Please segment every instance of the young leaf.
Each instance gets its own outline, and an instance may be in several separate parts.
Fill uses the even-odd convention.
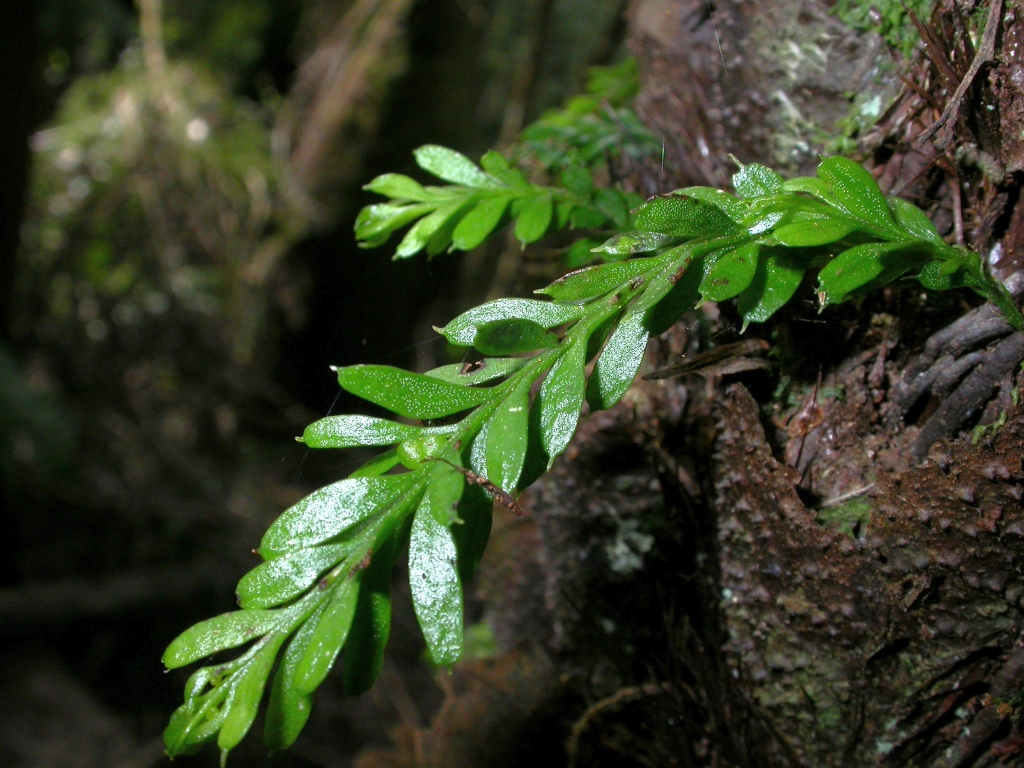
[[[523,466],[527,445],[527,425],[530,387],[532,383],[529,379],[525,379],[514,387],[498,407],[490,421],[486,446],[486,475],[491,482],[510,493],[515,491]]]
[[[569,273],[545,288],[537,290],[536,293],[549,295],[555,302],[577,302],[603,295],[629,281],[634,280],[644,275],[656,266],[655,260],[640,258],[619,262],[589,267]]]
[[[258,610],[241,610],[224,614],[194,625],[174,639],[165,650],[162,660],[167,669],[176,669],[222,650],[237,647],[266,634],[274,629],[281,623],[282,617],[280,611]]]
[[[474,203],[475,198],[461,198],[442,203],[433,212],[416,223],[407,233],[397,248],[393,258],[397,260],[413,256],[429,244],[432,244],[431,253],[439,252],[447,243],[450,236],[447,232],[446,225],[450,225],[449,229],[455,227],[454,223],[468,207]],[[441,233],[441,245],[433,239]]]
[[[740,296],[738,302],[738,310],[743,319],[743,331],[750,322],[763,323],[788,302],[799,286],[805,273],[810,259],[808,255],[790,254],[780,249],[768,249],[768,254],[758,260],[757,269],[749,287]]]
[[[390,445],[415,436],[420,432],[420,428],[374,417],[355,415],[328,416],[307,426],[303,433],[302,442],[312,448],[346,448],[356,446],[381,446]]]
[[[558,338],[549,332],[541,325],[530,320],[513,318],[493,321],[479,325],[473,344],[476,349],[486,355],[512,355],[542,349],[548,349],[558,345]]]
[[[527,299],[497,299],[474,308],[463,313],[438,330],[450,343],[465,346],[473,346],[479,325],[500,320],[516,319],[529,320],[546,329],[577,320],[583,315],[584,310],[579,307],[562,305],[550,302]]]
[[[242,608],[269,608],[290,600],[306,591],[312,585],[319,575],[342,560],[349,548],[341,544],[317,546],[296,551],[261,564],[244,576],[239,583],[235,593]]]
[[[739,196],[746,199],[775,194],[783,190],[783,179],[777,172],[760,164],[752,163],[743,166],[732,178],[734,188]]]
[[[468,364],[457,363],[440,367],[426,372],[425,375],[453,384],[464,386],[470,386],[489,382],[497,379],[506,377],[518,370],[528,361],[524,358],[488,358],[476,363]]]
[[[542,385],[537,397],[537,404],[539,408],[541,441],[548,458],[548,469],[555,458],[565,449],[575,432],[583,402],[585,389],[584,368],[585,364],[586,344],[577,340],[553,365]]]
[[[474,249],[482,243],[499,224],[510,201],[510,197],[506,195],[501,195],[494,197],[484,198],[471,210],[460,221],[453,231],[452,240],[455,249],[468,251]]]
[[[456,547],[451,530],[438,522],[426,504],[421,504],[414,515],[409,550],[409,581],[415,613],[435,665],[439,666],[454,664],[461,654],[463,622],[462,590],[458,572]]]
[[[306,649],[296,668],[294,682],[295,689],[300,693],[311,694],[321,684],[330,670],[345,641],[354,615],[359,589],[359,577],[343,579],[334,588],[334,592],[330,599],[313,632]]]
[[[260,555],[269,560],[287,553],[322,543],[338,535],[351,526],[388,508],[413,486],[413,474],[403,474],[378,477],[349,478],[319,489],[288,509],[272,524],[263,537],[259,551]]]
[[[519,212],[514,230],[515,237],[524,246],[540,239],[546,232],[551,223],[553,212],[553,202],[551,194],[541,194],[527,198]]]
[[[418,165],[423,169],[437,177],[452,183],[469,187],[484,188],[494,186],[493,182],[475,164],[462,154],[442,146],[436,145],[424,145],[415,150],[413,154]]]
[[[264,727],[264,743],[272,752],[284,749],[292,745],[302,730],[310,714],[312,706],[312,696],[297,689],[295,685],[295,674],[299,664],[308,649],[310,641],[327,605],[326,600],[291,638],[281,660],[271,689]]]
[[[917,278],[926,289],[933,290],[949,290],[955,288],[970,287],[975,283],[967,272],[960,268],[958,264],[950,260],[934,260],[925,264],[921,269]],[[951,270],[951,266],[956,268]]]
[[[754,243],[749,243],[721,256],[704,278],[700,286],[701,295],[705,300],[723,301],[738,295],[749,286],[757,269],[759,246]]]
[[[338,369],[338,380],[341,387],[351,393],[400,415],[417,419],[436,419],[474,407],[487,399],[487,391],[449,384],[438,379],[388,366],[376,365],[355,365]]]
[[[667,196],[653,198],[639,208],[634,215],[634,225],[639,231],[659,233],[673,237],[693,238],[702,236],[711,237],[723,236],[737,232],[740,227],[719,208],[691,197]]]
[[[364,245],[372,247],[382,244],[387,240],[391,233],[434,210],[436,206],[428,203],[409,205],[397,205],[390,203],[366,206],[361,212],[355,223],[355,233],[358,240],[366,241]]]
[[[819,246],[838,241],[847,236],[856,229],[853,222],[837,218],[806,221],[789,224],[774,229],[772,235],[779,244],[792,247],[800,247]]]
[[[864,221],[888,233],[898,232],[891,215],[890,209],[873,176],[858,163],[843,157],[830,157],[822,161],[818,167],[818,175],[828,183],[835,198],[844,209]]]
[[[228,711],[219,729],[217,744],[222,752],[222,764],[228,752],[239,744],[251,727],[255,719],[265,686],[284,636],[268,644],[253,656],[246,666],[225,705]]]
[[[377,177],[362,188],[364,189],[397,200],[409,200],[421,202],[431,200],[434,196],[421,185],[410,177],[401,174],[389,173]]]

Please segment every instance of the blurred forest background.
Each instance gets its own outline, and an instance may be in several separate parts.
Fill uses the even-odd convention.
[[[0,140],[0,499],[7,556],[0,561],[0,762],[3,766],[136,768],[163,763],[160,732],[181,695],[182,677],[162,674],[159,660],[164,644],[192,622],[232,608],[234,581],[256,562],[250,551],[274,516],[310,490],[346,474],[361,458],[311,455],[293,440],[307,422],[353,404],[341,401],[328,366],[377,361],[423,370],[451,360],[430,327],[491,294],[508,294],[516,275],[498,267],[504,243],[471,255],[392,263],[388,249],[357,250],[350,226],[369,196],[359,188],[377,173],[412,169],[411,149],[429,141],[476,156],[512,141],[524,124],[583,87],[587,68],[622,54],[622,0],[35,0],[9,7],[2,36],[4,118]],[[391,656],[381,686],[360,701],[344,700],[329,682],[318,696],[317,712],[297,747],[270,760],[278,766],[347,765],[364,747],[387,744],[391,726],[424,726],[443,697],[426,663],[408,600],[399,599]],[[254,740],[231,756],[235,766],[269,764]],[[181,762],[213,766],[214,751]]]

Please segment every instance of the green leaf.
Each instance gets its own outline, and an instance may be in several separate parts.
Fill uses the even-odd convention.
[[[396,449],[392,449],[383,453],[366,462],[349,475],[349,479],[354,479],[362,477],[375,477],[384,474],[397,465],[400,461]]]
[[[344,390],[400,415],[417,419],[436,419],[474,407],[488,398],[487,391],[453,385],[435,378],[409,372],[389,366],[375,365],[355,365],[338,369],[338,382]]]
[[[266,682],[273,666],[278,650],[284,637],[275,642],[269,643],[252,657],[234,688],[226,704],[228,711],[219,731],[217,743],[222,752],[222,764],[228,752],[240,743],[251,727],[256,717]]]
[[[768,253],[758,260],[757,269],[749,287],[740,295],[738,302],[738,310],[743,319],[743,331],[750,322],[763,323],[790,300],[800,285],[811,258],[808,254],[798,255],[779,249],[767,249]]]
[[[558,345],[558,338],[549,332],[541,325],[530,320],[513,318],[511,319],[498,320],[479,325],[474,340],[474,347],[485,355],[507,355],[523,353],[535,350],[551,348]]]
[[[921,269],[917,278],[926,289],[933,290],[948,290],[956,288],[971,287],[975,284],[967,271],[962,269],[956,262],[949,260],[934,260],[925,264]]]
[[[673,240],[672,236],[654,232],[635,231],[628,233],[617,235],[606,241],[599,247],[593,249],[594,252],[602,252],[614,255],[628,255],[653,251],[669,243]]]
[[[343,684],[346,695],[360,695],[369,691],[382,669],[391,623],[391,585],[392,571],[399,547],[399,541],[407,538],[409,526],[405,526],[405,535],[397,533],[389,537],[377,552],[373,553],[370,564],[363,574],[355,614],[344,649]]]
[[[398,456],[403,465],[410,469],[419,469],[436,457],[440,455],[447,444],[448,439],[437,435],[426,435],[404,442],[398,446]]]
[[[782,185],[780,192],[801,192],[810,194],[827,203],[834,205],[836,200],[827,182],[822,179],[815,177],[797,177],[785,181]]]
[[[756,272],[758,261],[759,246],[754,243],[748,243],[717,258],[713,267],[704,278],[700,286],[701,295],[705,300],[723,301],[738,295],[749,286]]]
[[[577,269],[595,260],[593,249],[601,245],[601,241],[596,240],[592,238],[582,238],[577,240],[571,245],[563,258],[563,265],[569,269]],[[603,260],[610,261],[616,261],[619,259],[607,258]]]
[[[577,340],[553,365],[542,385],[537,396],[540,419],[540,434],[543,447],[548,457],[548,467],[566,447],[574,435],[583,403],[585,388],[584,368],[585,364],[586,344]]]
[[[313,547],[296,551],[261,564],[244,576],[239,583],[236,592],[239,603],[243,608],[269,608],[290,600],[306,591],[316,580],[320,574],[340,562],[348,551],[348,546],[339,544]]]
[[[721,210],[731,219],[736,222],[742,221],[746,213],[746,205],[740,200],[724,191],[712,187],[698,186],[676,190],[671,194],[685,196],[711,205]]]
[[[265,635],[277,627],[282,621],[281,612],[266,610],[241,610],[228,613],[197,623],[175,638],[165,650],[162,660],[167,669],[176,669],[222,650],[237,647]]]
[[[593,180],[589,169],[582,165],[576,164],[567,166],[562,172],[561,177],[562,185],[571,192],[578,195],[585,196],[589,194],[593,189]]]
[[[626,197],[614,189],[601,188],[594,193],[594,203],[598,211],[613,222],[617,228],[622,229],[627,227],[629,220],[629,208]]]
[[[527,445],[527,433],[529,398],[532,381],[525,379],[516,385],[500,404],[490,420],[486,446],[486,475],[490,481],[502,489],[510,493],[514,492],[523,467]]]
[[[511,166],[507,159],[499,152],[490,149],[481,159],[481,165],[486,172],[499,181],[512,187],[523,189],[529,189],[530,185],[519,170]]]
[[[453,248],[460,250],[470,251],[483,243],[500,222],[511,198],[506,194],[483,199],[471,210],[466,214],[455,228],[452,236]]]
[[[819,289],[823,305],[841,303],[851,293],[871,284],[888,282],[927,260],[924,248],[931,248],[923,243],[872,243],[854,247],[838,255],[819,272]]]
[[[825,245],[840,240],[853,232],[856,228],[853,223],[843,219],[835,218],[806,221],[784,225],[775,229],[772,234],[779,244],[792,247],[804,247]]]
[[[524,358],[487,358],[476,363],[466,364],[460,363],[443,366],[426,372],[424,375],[461,386],[470,386],[489,382],[497,379],[506,377],[518,370],[528,361]]]
[[[322,543],[340,534],[348,528],[391,507],[414,485],[414,476],[410,474],[375,477],[348,478],[315,491],[284,512],[269,528],[263,538],[259,551],[260,555],[269,560],[287,553]]]
[[[457,216],[462,213],[465,208],[473,203],[473,198],[460,198],[444,203],[439,206],[429,215],[419,221],[408,231],[396,250],[394,258],[399,259],[411,257],[428,245],[438,233],[444,234],[446,226],[453,223]],[[447,236],[441,239],[447,240]]]
[[[541,194],[527,198],[522,205],[518,215],[514,230],[515,237],[524,246],[540,239],[546,232],[551,223],[553,212],[553,202],[551,194]]]
[[[442,146],[436,145],[424,145],[415,150],[413,154],[417,163],[421,168],[438,177],[449,182],[469,187],[483,188],[495,186],[493,182],[475,164],[462,154]]]
[[[555,302],[577,302],[601,296],[628,282],[641,277],[653,269],[658,264],[652,259],[639,258],[620,262],[589,267],[569,273],[536,293],[549,295]],[[584,310],[580,309],[580,317]]]
[[[572,211],[570,215],[570,221],[573,227],[583,229],[589,229],[602,227],[609,219],[602,213],[594,208],[583,206],[576,206]]]
[[[409,205],[398,205],[390,203],[366,206],[362,209],[355,223],[355,232],[357,239],[366,241],[366,245],[373,246],[382,244],[396,230],[434,210],[436,206],[428,203]]]
[[[763,165],[752,163],[743,166],[732,178],[734,188],[740,198],[748,199],[777,193],[783,190],[783,179],[777,172]]]
[[[736,233],[739,229],[738,225],[719,208],[691,197],[667,196],[653,198],[636,210],[634,217],[634,226],[641,231],[660,233],[670,236],[691,238],[704,236],[715,237]]]
[[[594,368],[587,386],[586,397],[593,411],[611,408],[620,399],[632,383],[641,364],[645,353],[649,334],[644,312],[633,312],[627,314],[612,334],[605,346]]]
[[[272,752],[284,749],[292,745],[300,734],[312,710],[312,696],[297,689],[295,685],[295,673],[308,648],[314,632],[327,606],[325,601],[300,628],[290,640],[276,672],[269,699],[264,728],[264,743]]]
[[[938,246],[945,247],[945,243],[929,217],[918,207],[902,199],[890,197],[887,202],[898,224],[915,238],[933,243]]]
[[[301,693],[310,694],[323,682],[331,668],[346,639],[353,619],[359,591],[359,576],[341,581],[334,587],[334,592],[329,601],[315,628],[305,651],[296,668],[294,680],[295,689]]]
[[[439,524],[447,527],[459,519],[458,510],[459,500],[462,496],[465,483],[465,478],[457,469],[442,462],[435,462],[435,466],[432,470],[426,488],[424,498],[421,504],[426,506]],[[451,452],[451,459],[458,461],[458,456]]]
[[[872,175],[858,163],[843,157],[833,157],[823,160],[818,167],[818,175],[827,182],[836,200],[845,210],[864,221],[889,232],[896,230],[889,207],[876,182]]]
[[[443,328],[435,329],[451,343],[463,346],[469,346],[474,344],[478,328],[482,325],[500,320],[516,319],[529,320],[547,329],[578,320],[583,314],[584,310],[580,307],[560,305],[552,302],[527,299],[497,299],[471,309],[452,320]]]
[[[492,521],[493,501],[479,485],[468,485],[464,490],[458,509],[463,524],[452,525],[451,529],[456,546],[459,577],[464,582],[472,578],[484,552],[489,537]]]
[[[401,174],[389,173],[377,177],[363,187],[363,189],[395,199],[418,201],[422,202],[430,200],[435,197],[416,181],[409,177]]]
[[[420,433],[420,428],[374,417],[355,415],[338,415],[321,419],[307,426],[303,433],[302,442],[312,448],[347,448],[357,446],[379,446],[390,445],[415,436]]]
[[[409,582],[415,612],[435,666],[455,664],[461,654],[463,625],[462,589],[457,566],[457,551],[451,530],[437,521],[426,504],[421,504],[413,519],[409,553]]]

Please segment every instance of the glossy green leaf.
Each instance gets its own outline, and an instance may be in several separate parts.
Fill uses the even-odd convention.
[[[533,383],[528,379],[523,379],[505,398],[498,407],[490,420],[486,446],[486,475],[491,482],[510,493],[515,491],[523,466],[527,445],[527,427],[530,387]]]
[[[425,505],[440,525],[449,526],[459,518],[458,508],[465,484],[465,477],[454,467],[441,462],[436,462],[426,486],[426,490],[421,505]],[[457,461],[458,457],[451,451],[450,458]]]
[[[582,316],[584,311],[581,307],[560,305],[552,302],[518,298],[493,300],[463,313],[448,323],[444,328],[436,329],[451,343],[463,346],[473,345],[479,326],[499,320],[516,319],[529,320],[547,329],[577,320]]]
[[[447,438],[437,435],[425,435],[403,442],[398,447],[398,455],[402,464],[410,469],[418,469],[431,462],[433,458],[440,455],[447,443]]]
[[[756,272],[758,261],[759,246],[754,243],[748,243],[721,256],[704,278],[700,286],[700,293],[705,300],[722,301],[735,297],[744,291],[750,284]]]
[[[421,185],[410,177],[401,174],[389,173],[376,177],[362,189],[396,199],[402,200],[423,201],[431,200],[434,196]]]
[[[420,167],[437,177],[453,183],[469,187],[483,188],[495,185],[481,169],[465,156],[455,151],[439,145],[425,145],[416,149],[413,153],[417,163]]]
[[[767,249],[767,255],[763,254],[758,260],[757,270],[748,288],[740,295],[737,307],[743,319],[743,330],[751,322],[763,323],[786,304],[793,296],[801,283],[810,259],[810,255],[798,255],[777,249]]]
[[[346,448],[356,446],[385,446],[413,437],[419,433],[420,428],[379,418],[357,415],[340,415],[327,417],[312,423],[304,430],[302,441],[311,448]]]
[[[582,407],[586,385],[584,373],[586,344],[577,340],[554,364],[545,379],[538,393],[541,441],[548,458],[548,466],[566,447],[574,435]]]
[[[300,628],[289,641],[277,670],[271,689],[265,721],[263,739],[265,744],[272,752],[284,749],[292,745],[300,734],[312,710],[312,696],[297,689],[295,685],[295,674],[299,664],[308,649],[314,632],[327,606],[325,601]]]
[[[453,248],[460,250],[471,250],[482,244],[501,221],[511,199],[506,194],[483,199],[463,217],[454,230],[452,236]]]
[[[602,252],[614,255],[629,255],[653,251],[669,243],[673,240],[672,236],[654,232],[636,231],[615,236],[608,240],[598,247],[594,248],[594,252]]]
[[[170,643],[163,655],[162,661],[168,669],[178,668],[220,651],[236,647],[263,636],[277,627],[282,621],[281,611],[259,610],[241,610],[227,613],[196,624],[179,635]]]
[[[543,289],[539,289],[535,293],[546,294],[558,302],[576,302],[601,296],[628,282],[642,277],[658,265],[651,259],[641,258],[590,267],[569,273]]]
[[[526,199],[518,214],[514,230],[515,238],[524,246],[538,240],[545,234],[551,223],[553,212],[553,200],[550,194],[542,194],[532,196]]]
[[[792,247],[804,247],[825,245],[843,239],[856,229],[855,224],[843,218],[830,218],[787,224],[773,230],[772,235],[779,244]]]
[[[899,198],[888,198],[888,204],[898,224],[912,236],[918,239],[934,243],[939,246],[946,246],[944,241],[931,220],[919,207]]]
[[[438,523],[426,504],[421,504],[414,516],[410,540],[409,559],[409,583],[415,612],[434,664],[439,666],[454,664],[461,656],[463,624],[462,588],[457,565],[457,551],[451,529]]]
[[[637,230],[658,233],[674,237],[716,237],[730,234],[738,231],[738,225],[719,208],[691,197],[674,196],[655,197],[638,208],[634,215],[634,225]]]
[[[471,386],[489,382],[506,377],[518,370],[528,361],[524,358],[487,358],[476,363],[465,364],[459,363],[440,367],[426,372],[427,376],[461,386]]]
[[[827,182],[820,178],[814,177],[797,177],[792,179],[787,180],[783,183],[780,191],[785,192],[801,192],[813,195],[817,198],[826,202],[831,203],[835,203],[835,198]]]
[[[880,280],[887,282],[924,262],[927,258],[922,250],[923,244],[885,243],[872,243],[854,247],[838,255],[819,272],[819,289],[824,304],[840,303],[851,293]]]
[[[558,338],[549,332],[541,325],[530,320],[514,318],[494,321],[479,325],[473,343],[475,348],[486,355],[495,356],[517,354],[542,349],[548,349],[558,345]]]
[[[947,260],[934,260],[925,264],[921,269],[917,278],[926,289],[933,290],[948,290],[956,288],[970,287],[975,283],[967,271],[962,269],[956,262]]]
[[[609,338],[594,368],[587,386],[586,396],[592,410],[602,410],[612,407],[621,398],[632,383],[643,360],[649,335],[645,314],[641,312],[628,313]]]
[[[858,163],[843,157],[831,157],[822,161],[818,167],[818,175],[828,183],[832,193],[839,204],[847,211],[866,222],[888,231],[896,230],[889,207],[873,176]]]
[[[492,521],[493,501],[479,485],[467,485],[459,502],[458,512],[463,523],[452,525],[451,530],[456,546],[459,577],[464,582],[472,578],[484,552],[490,533]]]
[[[752,198],[774,194],[782,191],[783,179],[777,172],[763,165],[752,163],[743,166],[732,178],[734,188],[740,198]]]
[[[251,727],[256,717],[265,686],[283,638],[269,643],[251,658],[246,666],[227,701],[228,712],[219,729],[217,744],[222,751],[222,756],[239,744]]]
[[[434,210],[436,206],[428,203],[409,205],[398,205],[390,203],[365,206],[360,213],[355,223],[355,232],[357,239],[371,242],[375,245],[382,244],[389,237],[391,233]]]
[[[671,194],[685,196],[711,205],[721,210],[731,219],[736,222],[742,221],[746,213],[747,207],[742,201],[726,192],[712,187],[697,186],[676,190]]]
[[[487,391],[457,386],[422,374],[413,373],[389,366],[375,365],[355,365],[338,369],[338,382],[344,390],[400,415],[417,419],[435,419],[474,407],[487,399]]]
[[[334,591],[310,638],[308,645],[296,668],[294,682],[295,689],[300,693],[311,694],[323,682],[331,668],[347,637],[355,611],[359,588],[359,576],[342,580],[334,587]]]
[[[363,574],[355,614],[344,649],[343,683],[347,695],[360,695],[370,690],[383,667],[384,655],[391,628],[391,578],[398,547],[398,533],[389,537],[381,549],[373,554],[370,564]]]
[[[443,232],[447,224],[454,228],[454,219],[473,203],[473,199],[461,198],[446,202],[440,205],[431,213],[419,221],[408,231],[396,250],[394,258],[399,259],[411,257],[426,247],[439,232]]]
[[[239,583],[236,592],[239,603],[243,608],[270,608],[292,599],[309,589],[321,574],[341,561],[347,553],[348,546],[337,544],[312,547],[296,551],[261,564],[244,576]]]
[[[414,477],[410,474],[375,477],[348,478],[322,488],[309,495],[287,510],[272,524],[263,537],[259,551],[260,555],[269,560],[287,553],[322,543],[338,535],[355,524],[387,509],[414,485]]]

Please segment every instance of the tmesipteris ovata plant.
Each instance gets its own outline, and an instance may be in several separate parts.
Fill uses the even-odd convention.
[[[484,358],[473,365],[447,365],[420,375],[384,365],[355,365],[336,370],[341,388],[416,424],[358,415],[331,416],[309,425],[302,438],[310,448],[380,447],[385,450],[347,477],[308,496],[282,514],[266,533],[257,552],[265,561],[241,579],[237,592],[241,609],[197,624],[172,641],[162,660],[174,669],[231,648],[245,648],[236,658],[194,671],[164,736],[172,756],[215,740],[225,756],[251,728],[266,686],[270,686],[263,740],[274,751],[292,745],[309,717],[312,695],[341,656],[345,691],[355,695],[368,690],[381,668],[390,625],[390,579],[395,558],[408,546],[410,588],[415,610],[434,664],[450,665],[460,658],[463,625],[462,584],[475,571],[489,534],[493,498],[514,507],[514,496],[544,473],[572,439],[585,400],[592,410],[609,408],[621,398],[637,374],[650,336],[660,334],[699,302],[736,299],[743,324],[764,322],[789,301],[809,270],[816,271],[821,308],[867,292],[906,275],[930,289],[970,288],[997,305],[1018,330],[1024,321],[1001,284],[988,275],[978,255],[946,244],[925,214],[909,202],[883,196],[869,172],[846,158],[823,159],[815,176],[786,180],[764,165],[745,165],[733,178],[734,194],[700,186],[653,198],[629,213],[593,188],[586,165],[569,166],[559,187],[533,185],[498,152],[485,154],[480,167],[452,150],[428,145],[415,153],[420,167],[450,184],[437,188],[392,173],[378,178],[367,187],[391,199],[363,210],[356,224],[356,236],[367,246],[381,245],[396,231],[409,225],[395,256],[476,247],[509,218],[524,245],[572,223],[621,231],[599,249],[614,262],[573,271],[538,292],[546,299],[502,298],[466,311],[438,331],[452,344],[475,348]]]

